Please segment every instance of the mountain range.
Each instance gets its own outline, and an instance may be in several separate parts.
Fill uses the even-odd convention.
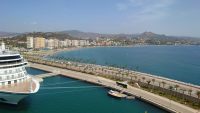
[[[0,31],[0,37],[11,37],[19,35],[21,33],[8,32],[6,32]]]
[[[33,37],[41,36],[47,38],[56,38],[61,40],[68,39],[96,39],[97,37],[102,38],[108,38],[124,40],[129,39],[137,39],[148,40],[153,41],[151,40],[158,41],[180,41],[178,40],[185,41],[200,42],[200,38],[191,37],[181,36],[170,36],[162,34],[158,34],[151,32],[146,32],[135,34],[105,34],[89,32],[84,32],[76,30],[67,30],[67,31],[49,32],[38,32],[22,33],[18,33],[4,32],[0,32],[0,37],[11,37],[18,38],[21,40],[26,40],[24,39],[28,36],[35,36]]]
[[[84,32],[77,30],[66,30],[68,31],[64,31],[56,32],[60,34],[60,33],[63,34],[67,34],[71,36],[80,38],[89,39],[87,38],[92,39],[98,37],[103,37],[107,38],[105,37],[114,38],[134,38],[143,37],[148,38],[152,37],[157,38],[172,38],[181,39],[179,38],[186,39],[190,38],[195,39],[199,39],[195,37],[183,36],[170,36],[162,34],[158,34],[151,32],[146,32],[134,34],[105,34],[90,32]]]

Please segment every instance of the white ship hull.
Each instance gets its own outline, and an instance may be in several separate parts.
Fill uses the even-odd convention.
[[[3,103],[14,104],[18,104],[20,100],[21,100],[28,96],[30,94],[23,94],[9,93],[0,92],[0,102]]]
[[[38,92],[40,85],[38,81],[33,78],[32,79],[32,83],[36,84],[35,85],[35,88],[33,89],[29,92],[24,92],[26,93],[20,92],[22,93],[10,92],[0,91],[0,102],[2,103],[13,104],[17,104],[23,99],[31,94]]]

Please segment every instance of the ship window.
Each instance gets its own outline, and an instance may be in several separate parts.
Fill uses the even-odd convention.
[[[7,70],[5,70],[4,73],[7,74]]]
[[[9,76],[7,76],[7,79],[9,79]]]
[[[11,83],[11,81],[8,81],[9,86]]]
[[[17,60],[13,61],[10,61],[0,62],[0,64],[5,64],[18,63],[22,61],[23,60]]]
[[[12,79],[14,79],[14,75],[12,75]]]
[[[0,67],[0,69],[4,69],[9,68],[18,67],[26,65],[26,63],[20,65],[10,66]],[[16,71],[17,73],[17,68]],[[4,71],[4,73],[5,73],[5,72]]]
[[[17,80],[14,80],[14,83],[17,83]]]
[[[16,56],[12,56],[0,57],[0,60],[6,60],[13,59],[17,59],[22,58],[18,55]]]

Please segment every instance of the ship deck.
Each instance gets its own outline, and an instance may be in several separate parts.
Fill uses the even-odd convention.
[[[32,90],[35,90],[36,86],[36,83],[34,81],[33,82],[31,78],[28,79],[22,82],[18,83],[16,83],[9,85],[4,86],[0,86],[0,92],[11,93],[30,93],[31,91],[31,84],[32,86]]]

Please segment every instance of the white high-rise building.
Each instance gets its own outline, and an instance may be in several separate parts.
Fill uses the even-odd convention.
[[[57,39],[53,39],[54,41],[54,48],[59,48],[59,40]]]
[[[46,40],[46,47],[50,49],[53,49],[54,47],[54,40],[53,39],[50,39]]]
[[[34,44],[34,38],[32,37],[27,37],[27,47],[28,49],[32,49]]]
[[[66,42],[64,41],[59,41],[59,48],[63,48],[66,47]]]
[[[72,46],[79,46],[80,45],[79,40],[72,40]]]
[[[45,41],[46,39],[42,37],[37,37],[35,38],[34,39],[34,48],[36,49],[40,49],[45,48]]]
[[[71,47],[72,45],[72,40],[66,39],[65,38],[66,46],[67,47]]]

